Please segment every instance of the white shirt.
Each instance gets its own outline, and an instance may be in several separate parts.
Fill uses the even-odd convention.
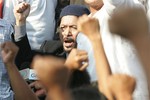
[[[134,77],[136,80],[136,88],[133,95],[134,100],[149,100],[149,96],[147,80],[142,66],[137,56],[136,50],[134,48],[132,44],[128,41],[117,35],[110,33],[108,25],[108,20],[111,16],[112,13],[114,9],[121,7],[122,5],[129,6],[135,6],[135,2],[136,3],[140,4],[135,0],[136,1],[128,0],[102,0],[104,1],[104,5],[95,15],[96,18],[98,18],[100,24],[100,28],[101,32],[102,40],[105,52],[106,55],[112,71],[112,73],[120,73],[127,74]]]
[[[26,25],[28,38],[32,49],[38,50],[43,42],[46,40],[52,40],[54,35],[55,25],[55,9],[57,5],[57,0],[22,0],[20,1],[24,1],[30,4],[31,6],[30,13],[28,17],[27,18]],[[8,20],[12,23],[14,24],[15,22],[15,18],[13,14],[13,9],[16,4],[17,6],[19,0],[5,0],[4,11],[4,19]]]

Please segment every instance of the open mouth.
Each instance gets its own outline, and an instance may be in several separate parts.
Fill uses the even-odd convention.
[[[73,46],[74,42],[74,39],[70,37],[66,37],[68,38],[64,38],[64,46],[68,48]]]

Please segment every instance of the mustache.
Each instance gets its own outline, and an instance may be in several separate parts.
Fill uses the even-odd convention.
[[[65,39],[64,37],[64,42],[75,42],[75,40],[71,37],[66,37]]]

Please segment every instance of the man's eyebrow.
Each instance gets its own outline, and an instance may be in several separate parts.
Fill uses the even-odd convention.
[[[66,25],[62,24],[64,25],[60,25],[60,27],[63,26],[78,26],[76,25]]]

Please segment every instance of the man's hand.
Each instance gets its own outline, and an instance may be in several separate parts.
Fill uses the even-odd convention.
[[[40,82],[41,81],[36,81],[34,82],[33,82],[30,84],[29,85],[32,90],[33,87],[34,92],[37,97],[41,97],[46,96],[47,93],[45,88],[44,87]]]
[[[67,86],[68,78],[68,71],[66,67],[64,67],[64,64],[65,60],[63,59],[58,58],[50,56],[37,56],[35,57],[34,58],[32,63],[32,67],[36,70],[38,78],[39,78],[41,82],[45,87],[46,89],[51,90],[51,88],[52,88],[56,86],[60,87],[65,88],[66,84]]]
[[[146,73],[148,76],[149,86],[150,84],[150,76],[149,72],[150,68],[150,60],[149,62],[150,56],[150,47],[149,45],[150,41],[149,26],[149,22],[146,14],[144,10],[140,8],[123,8],[125,9],[120,9],[114,13],[109,21],[109,25],[110,31],[111,32],[115,34],[117,34],[131,41],[135,47],[137,51],[141,61],[143,64],[143,68],[145,69]]]
[[[149,30],[148,20],[145,12],[142,8],[124,8],[116,10],[116,12],[114,12],[110,20],[109,19],[109,24],[110,32],[121,35],[122,36],[128,39],[132,39],[138,37],[144,36],[144,35],[148,34]]]
[[[88,55],[86,51],[82,50],[72,49],[72,50],[67,58],[66,63],[65,61],[65,65],[68,69],[72,70],[76,70],[76,69],[81,71],[86,69],[86,68],[88,65]]]
[[[1,46],[2,52],[1,50],[2,59],[3,57],[3,62],[6,64],[13,64],[15,60],[15,58],[17,54],[19,49],[18,48],[13,42],[7,41],[9,42],[4,42]]]
[[[132,100],[132,95],[134,91],[136,83],[135,79],[134,78],[124,74],[113,74],[109,76],[106,80],[107,81],[102,81],[104,82],[100,84],[99,87],[101,92],[106,96],[108,100]]]
[[[29,14],[30,10],[30,5],[27,3],[23,2],[19,4],[14,8],[14,13],[16,20],[16,25],[24,25],[26,23],[26,19]]]
[[[82,15],[84,16],[79,17],[78,23],[77,27],[78,25],[78,29],[81,33],[82,32],[90,39],[96,38],[98,36],[99,38],[100,34],[100,30],[99,27],[100,29],[99,23],[97,19],[88,17],[87,15]]]
[[[112,95],[118,100],[132,100],[132,95],[135,88],[136,82],[134,78],[127,75],[121,74],[112,74],[108,79],[108,88]]]

